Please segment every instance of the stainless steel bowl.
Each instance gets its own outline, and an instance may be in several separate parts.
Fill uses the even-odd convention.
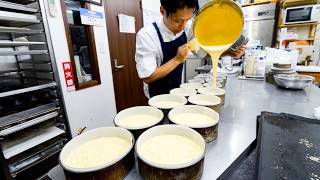
[[[195,28],[197,25],[197,21],[200,14],[207,10],[211,6],[219,3],[228,5],[232,7],[238,12],[242,19],[242,26],[244,26],[244,15],[242,10],[240,6],[240,5],[233,1],[229,0],[212,0],[210,1],[209,1],[200,8],[199,12],[196,17],[195,17],[193,22],[192,25],[193,34],[195,35],[195,38],[197,38],[194,32],[195,32]],[[232,44],[234,45],[235,42],[241,37],[242,33],[242,31],[241,31],[238,36],[234,41]],[[211,23],[213,22],[209,22],[207,23]],[[218,24],[217,26],[219,26]]]
[[[287,88],[290,89],[303,89],[309,86],[314,82],[315,78],[311,76],[295,74],[279,74],[274,76],[276,84],[281,87]]]

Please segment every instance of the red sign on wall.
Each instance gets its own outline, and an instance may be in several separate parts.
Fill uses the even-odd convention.
[[[74,84],[73,75],[71,62],[64,62],[62,63],[63,67],[64,75],[66,83],[67,89],[68,91],[73,90],[74,90]]]

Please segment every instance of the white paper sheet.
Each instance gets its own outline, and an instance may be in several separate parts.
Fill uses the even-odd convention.
[[[125,33],[136,33],[135,26],[135,17],[131,16],[128,16],[123,14],[119,14],[118,16],[119,22],[119,28],[120,32]]]
[[[81,21],[82,24],[96,26],[104,26],[105,20],[102,12],[94,11],[89,10],[84,8],[79,8],[80,13]],[[71,19],[73,19],[72,17]]]

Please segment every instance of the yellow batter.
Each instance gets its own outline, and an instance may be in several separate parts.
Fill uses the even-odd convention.
[[[183,114],[178,114],[173,116],[172,119],[174,122],[180,125],[185,125],[190,127],[209,126],[218,122],[218,120],[204,114],[198,113],[181,113]]]
[[[141,150],[139,151],[143,159],[145,159],[151,162],[163,165],[174,165],[187,163],[198,158],[202,156],[203,150],[196,142],[189,138],[178,135],[159,135],[149,139],[141,145]]]
[[[205,87],[200,89],[197,91],[201,94],[211,94],[216,96],[220,96],[225,94],[225,90],[221,88]]]
[[[134,115],[120,119],[118,120],[117,124],[122,127],[135,128],[143,127],[147,127],[156,124],[159,120],[159,118],[155,116],[150,115],[138,114],[139,115]]]
[[[128,152],[131,146],[131,142],[121,138],[113,137],[103,137],[101,138],[94,139],[85,143],[81,145],[77,148],[73,150],[65,160],[65,164],[71,167],[76,168],[92,168],[109,163],[121,157],[124,153]]]
[[[232,6],[224,0],[220,0],[212,4],[199,14],[195,23],[194,30],[194,34],[201,47],[208,52],[211,57],[212,61],[213,69],[213,87],[217,86],[216,82],[218,61],[223,52],[227,50],[237,39],[241,33],[243,26],[243,20],[240,12],[237,11],[235,7]]]
[[[193,89],[187,88],[177,88],[172,90],[171,89],[170,94],[178,95],[179,96],[183,96],[185,97],[190,96],[198,93],[197,92],[197,91]]]
[[[158,108],[168,109],[173,108],[180,105],[182,105],[184,104],[176,101],[167,101],[163,100],[165,101],[158,101],[153,103],[153,105],[157,107]]]
[[[204,86],[200,83],[184,83],[179,86],[182,88],[187,88],[194,89],[198,89]]]
[[[199,101],[195,101],[197,104],[202,105],[210,105],[208,106],[212,105],[216,105],[219,104],[219,101],[211,101],[207,100],[209,101],[203,100]]]

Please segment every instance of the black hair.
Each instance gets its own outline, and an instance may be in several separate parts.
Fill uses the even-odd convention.
[[[189,8],[193,8],[194,9],[193,14],[196,15],[198,13],[199,9],[199,5],[198,0],[161,0],[161,6],[163,6],[166,11],[167,15],[168,16],[173,13],[177,13],[175,12],[179,9]]]

